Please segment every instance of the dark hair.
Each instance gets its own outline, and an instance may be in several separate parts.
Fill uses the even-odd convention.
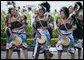
[[[9,8],[8,10],[8,14],[9,12],[11,15],[11,10],[16,10],[13,8]]]
[[[16,4],[13,0],[12,3],[14,7],[15,8],[17,7],[15,6]]]
[[[67,8],[69,9],[69,8],[74,6],[71,5]]]
[[[60,11],[61,14],[61,11],[65,11],[64,12],[66,16],[67,19],[69,16],[69,9],[66,7],[62,7]]]
[[[28,10],[31,11],[31,7],[28,7]]]
[[[80,7],[78,11],[82,9],[83,7],[81,2],[76,2],[74,8],[74,9],[78,7],[79,6]],[[78,5],[78,6],[77,7],[77,5]]]
[[[43,10],[44,14],[46,12],[45,8],[41,5],[40,4],[41,8],[40,10]]]
[[[20,6],[18,6],[18,9],[20,9]]]
[[[7,2],[7,5],[11,5],[11,3],[9,2]]]
[[[50,5],[47,1],[40,4],[46,8],[46,12],[50,12]]]

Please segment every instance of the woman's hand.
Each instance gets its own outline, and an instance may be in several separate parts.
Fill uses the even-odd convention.
[[[12,34],[12,39],[15,40],[15,38]]]
[[[62,35],[64,36],[62,36],[63,40],[66,40],[66,36]]]
[[[41,35],[38,35],[38,38],[41,39]]]

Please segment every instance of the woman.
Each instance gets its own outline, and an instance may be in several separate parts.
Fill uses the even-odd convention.
[[[46,8],[45,17],[48,18],[48,21],[50,25],[49,26],[48,30],[50,34],[51,39],[52,37],[52,33],[54,25],[54,20],[52,16],[50,14],[50,4],[48,2],[45,2],[41,3],[42,6]]]
[[[50,36],[51,39],[52,37],[52,33],[54,26],[54,20],[50,13],[50,4],[48,2],[44,2],[39,5],[42,5],[44,8],[45,6],[46,12],[45,13],[45,17],[48,18],[48,25],[49,23],[48,29]],[[53,56],[53,55],[50,51],[50,58],[54,57]]]
[[[78,2],[76,2],[74,8],[75,14],[74,18],[75,17],[74,23],[78,26],[77,27],[73,32],[74,39],[75,45],[74,45],[76,49],[77,47],[78,51],[78,59],[80,59],[81,55],[82,47],[83,35],[83,8],[82,3]],[[79,10],[78,8],[79,6]]]
[[[8,26],[8,21],[11,17],[12,19],[11,13],[10,15],[11,8],[9,8],[8,11],[7,15],[5,19],[4,26],[5,24],[5,30],[7,34],[7,37],[9,41],[10,34],[7,30]],[[18,55],[18,59],[20,59],[20,49],[16,47],[15,49]],[[8,50],[10,49],[7,49],[6,54],[6,60],[8,57]],[[8,40],[7,42],[8,45]]]
[[[56,47],[58,51],[58,58],[61,59],[62,53],[64,47],[65,46],[61,45],[61,39],[62,37],[65,41],[66,37],[70,38],[69,52],[71,53],[71,58],[74,59],[74,43],[73,45],[74,41],[72,33],[75,28],[76,27],[72,25],[72,22],[69,18],[68,20],[69,15],[69,11],[68,8],[64,7],[62,7],[61,11],[60,9],[61,20],[59,20],[57,24],[58,28],[57,27],[56,31],[59,35],[58,40],[58,44],[57,42]],[[68,48],[67,46],[66,49]],[[65,26],[66,26],[66,27],[65,28]]]
[[[74,9],[74,7],[73,6],[69,6],[68,10],[69,8],[69,14],[73,13]]]
[[[8,46],[7,49],[9,49],[8,55],[8,59],[10,59],[14,49],[15,48],[11,46],[15,46],[12,42],[12,40],[15,40],[15,36],[18,36],[22,38],[22,44],[21,44],[24,55],[26,59],[28,58],[27,49],[27,44],[26,33],[24,28],[26,25],[24,19],[24,17],[18,15],[15,9],[13,8],[12,7],[10,12],[12,15],[12,19],[11,17],[8,21],[8,27],[10,35],[9,40],[8,42],[10,42],[6,45]]]
[[[50,35],[47,28],[48,28],[47,19],[44,17],[45,10],[41,5],[41,8],[39,9],[39,11],[38,11],[38,16],[35,18],[35,20],[34,20],[34,26],[36,26],[36,28],[35,28],[36,30],[35,31],[36,31],[35,40],[33,45],[36,47],[34,48],[34,53],[33,53],[33,56],[35,59],[38,59],[39,54],[40,50],[43,50],[44,51],[44,57],[45,59],[50,59],[50,53],[49,53],[49,48],[50,46],[46,44],[50,44],[51,43],[51,40],[50,40]],[[45,35],[46,36],[46,42],[45,45],[47,45],[47,46],[39,46],[39,44],[37,40],[37,37],[39,37],[40,38],[40,36],[38,35],[38,32],[42,35]],[[37,32],[38,29],[38,32]],[[35,45],[36,45],[36,46]]]

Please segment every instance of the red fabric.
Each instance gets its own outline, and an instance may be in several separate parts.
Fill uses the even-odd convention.
[[[25,12],[28,10],[24,9],[24,13]]]

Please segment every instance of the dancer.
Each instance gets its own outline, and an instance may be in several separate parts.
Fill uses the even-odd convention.
[[[10,13],[11,15],[12,13],[12,18],[8,20],[8,27],[10,35],[8,42],[9,42],[7,45],[7,49],[9,49],[8,54],[8,59],[10,59],[14,49],[15,48],[11,46],[15,46],[12,41],[15,40],[15,36],[17,36],[21,37],[22,41],[22,45],[21,43],[23,53],[26,59],[28,58],[27,49],[27,42],[26,33],[24,27],[26,26],[25,21],[23,16],[19,16],[14,8],[11,8]],[[20,47],[20,46],[19,45],[19,47]]]
[[[66,48],[68,51],[69,49],[69,51],[71,54],[71,59],[74,59],[74,51],[75,53],[74,48],[74,43],[73,34],[72,36],[73,30],[76,28],[73,24],[72,26],[72,22],[69,18],[68,20],[69,15],[69,11],[68,8],[64,7],[62,7],[60,11],[61,18],[62,19],[58,21],[57,26],[59,28],[56,28],[56,32],[59,34],[58,39],[58,43],[56,45],[57,51],[58,49],[58,59],[61,59],[63,48]],[[67,36],[70,40],[70,43],[68,47],[64,47],[61,43],[62,43],[61,39],[63,38],[63,40],[66,40]]]
[[[7,34],[7,37],[9,41],[10,34],[8,30],[8,20],[13,17],[11,16],[10,12],[11,8],[9,8],[8,11],[7,15],[5,19],[4,26],[5,24],[5,30]],[[16,51],[18,55],[18,59],[20,59],[20,49],[16,47],[14,50],[16,50]],[[10,49],[5,48],[7,49],[6,54],[6,60],[8,57],[8,50]],[[8,45],[8,40],[7,42]]]
[[[36,16],[35,20],[34,20],[34,27],[36,27],[35,29],[37,29],[35,30],[36,31],[35,40],[33,45],[36,47],[34,48],[33,56],[35,59],[38,59],[39,54],[40,50],[43,50],[44,51],[44,57],[45,59],[50,59],[50,53],[49,53],[49,48],[51,47],[48,44],[50,44],[51,43],[51,40],[50,40],[50,35],[47,28],[48,28],[48,24],[47,24],[47,18],[44,17],[45,10],[43,6],[40,6],[41,8],[39,9],[39,11],[38,11],[38,16]],[[38,37],[40,38],[41,36],[38,33],[39,32],[41,35],[44,35],[46,37],[46,41],[45,44],[46,46],[37,46],[40,45],[37,40]],[[37,32],[37,31],[39,31]],[[36,46],[35,45],[36,45]]]
[[[78,59],[80,59],[81,55],[82,48],[83,36],[83,8],[82,3],[78,2],[76,2],[74,8],[74,13],[75,11],[74,18],[74,23],[72,23],[77,25],[77,27],[73,32],[74,39],[75,45],[75,50],[77,47],[78,51]]]

